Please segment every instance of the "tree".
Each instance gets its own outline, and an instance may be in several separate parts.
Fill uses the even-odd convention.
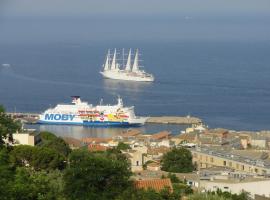
[[[184,148],[177,149],[175,148],[171,151],[165,154],[164,155],[162,159],[161,164],[162,165],[161,169],[165,171],[177,173],[183,173],[192,172],[194,169],[194,167],[192,163],[192,156],[190,151]]]
[[[173,173],[168,173],[167,178],[170,178],[171,182],[174,183],[182,183],[182,181]]]
[[[26,145],[20,145],[15,147],[14,148],[10,154],[10,160],[14,167],[23,167],[27,166],[31,167],[35,170],[44,170],[63,169],[65,165],[64,161],[64,157],[56,151],[55,150],[44,147],[34,147]]]
[[[57,136],[50,132],[46,131],[43,131],[39,133],[40,137],[43,142],[50,141],[51,141],[57,138]]]
[[[13,168],[10,167],[8,150],[6,148],[2,148],[1,150],[0,148],[0,199],[2,200],[6,200],[11,199],[11,193],[12,181],[14,176],[14,172]]]
[[[117,197],[116,196],[116,200],[150,200],[162,200],[164,199],[160,193],[152,189],[145,190],[143,189],[137,189],[133,187],[130,187],[124,191]]]
[[[45,131],[41,132],[40,131],[41,144],[40,142],[39,146],[44,147],[50,148],[55,150],[66,158],[68,158],[67,157],[71,151],[71,150],[68,144],[60,137],[55,136],[53,133]]]
[[[117,148],[119,150],[124,150],[131,149],[131,147],[129,145],[122,142],[119,142]]]
[[[0,149],[2,145],[3,147],[4,141],[4,139],[9,139],[7,140],[12,141],[12,134],[14,133],[21,128],[21,124],[17,121],[13,120],[10,116],[6,115],[4,107],[0,105]]]
[[[130,185],[129,179],[131,175],[127,162],[123,162],[123,160],[118,160],[108,156],[108,154],[104,153],[91,153],[87,151],[83,150],[75,150],[70,154],[69,159],[69,166],[66,170],[64,174],[65,188],[65,194],[71,199],[111,199],[118,195],[125,189]]]

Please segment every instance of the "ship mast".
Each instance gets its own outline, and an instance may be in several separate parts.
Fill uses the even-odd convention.
[[[138,72],[139,70],[139,66],[138,61],[139,63],[138,56],[138,49],[136,49],[136,52],[133,65],[132,70],[134,72]]]
[[[131,49],[129,49],[129,52],[127,61],[125,69],[127,71],[131,71]]]
[[[107,53],[105,64],[104,67],[104,71],[106,71],[110,69],[109,63],[110,55],[110,48],[108,51],[108,55]]]

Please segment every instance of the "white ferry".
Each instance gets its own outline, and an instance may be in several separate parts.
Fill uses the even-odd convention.
[[[139,126],[144,125],[147,118],[145,117],[136,117],[134,111],[134,107],[124,107],[122,99],[118,96],[118,103],[115,105],[102,105],[102,100],[100,105],[94,106],[85,102],[81,101],[80,96],[72,96],[73,99],[71,104],[58,104],[56,107],[47,109],[45,112],[39,115],[39,119],[38,123],[43,124],[55,124],[74,125],[97,126],[108,126],[108,127],[112,126],[119,127]]]
[[[104,69],[100,72],[105,78],[121,80],[133,81],[148,82],[153,82],[155,77],[151,74],[147,73],[143,70],[140,69],[139,64],[139,55],[138,48],[136,51],[134,61],[132,66],[131,54],[132,56],[131,49],[129,50],[128,57],[126,63],[125,62],[125,54],[123,49],[122,62],[122,67],[117,61],[117,53],[115,48],[112,60],[111,57],[110,50],[108,50],[108,53],[106,57],[105,63],[102,68]]]

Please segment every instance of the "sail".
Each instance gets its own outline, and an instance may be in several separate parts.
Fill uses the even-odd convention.
[[[137,48],[136,52],[133,65],[132,70],[134,72],[138,72],[139,70],[139,66],[138,61],[139,63],[138,56],[138,50]]]
[[[116,68],[116,50],[115,48],[112,61],[111,66],[111,70],[115,70]]]
[[[106,60],[104,66],[104,71],[106,71],[110,69],[109,63],[110,55],[110,50],[108,50],[108,55],[107,53]]]
[[[130,48],[127,61],[125,69],[126,71],[130,71],[131,69],[131,50]]]
[[[116,61],[116,50],[115,48],[112,61],[111,66],[111,70],[115,70],[119,69],[119,65]]]

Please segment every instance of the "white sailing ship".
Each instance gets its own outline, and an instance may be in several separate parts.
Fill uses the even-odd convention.
[[[106,57],[105,62],[103,66],[103,70],[100,72],[105,78],[121,80],[134,81],[146,82],[150,82],[154,81],[154,76],[151,74],[145,72],[144,70],[140,69],[139,62],[139,55],[138,48],[136,51],[133,63],[132,62],[132,57],[131,59],[132,53],[130,48],[127,59],[125,59],[125,54],[123,49],[122,65],[120,65],[117,61],[117,52],[115,48],[112,59],[111,58],[110,50],[108,50],[108,53]]]

